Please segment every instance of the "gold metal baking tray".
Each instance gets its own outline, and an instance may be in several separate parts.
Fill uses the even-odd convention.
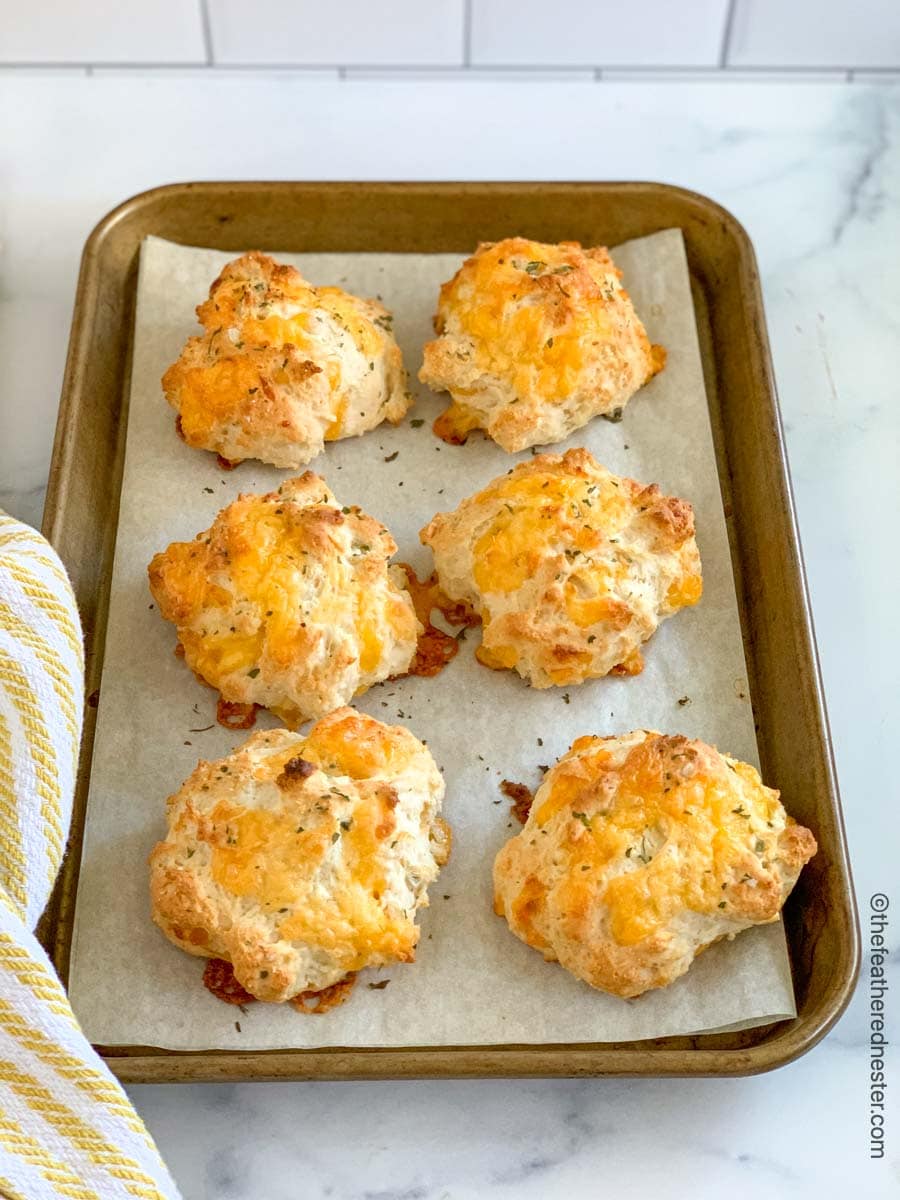
[[[625,1043],[425,1047],[188,1053],[140,1047],[98,1047],[114,1072],[125,1081],[577,1075],[732,1075],[764,1071],[786,1063],[812,1047],[832,1026],[849,1001],[859,968],[859,942],[856,912],[754,254],[746,232],[729,213],[702,195],[656,183],[180,183],[139,194],[107,215],[91,234],[83,253],[43,525],[70,572],[86,630],[88,706],[68,855],[38,934],[66,981],[96,714],[89,701],[99,687],[122,469],[138,254],[142,239],[150,234],[187,244],[237,251],[258,247],[294,251],[470,252],[475,243],[518,233],[549,243],[565,239],[611,245],[677,225],[684,233],[732,552],[763,775],[777,781],[789,810],[815,832],[821,850],[804,871],[784,913],[799,1016],[748,1031]]]

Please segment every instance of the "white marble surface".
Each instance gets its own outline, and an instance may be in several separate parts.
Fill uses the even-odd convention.
[[[657,178],[709,193],[737,213],[755,241],[761,268],[857,886],[864,918],[873,891],[893,896],[893,951],[900,922],[896,869],[900,822],[887,759],[898,720],[896,643],[882,632],[895,628],[898,426],[893,354],[900,329],[900,88],[829,85],[367,82],[336,83],[238,73],[203,78],[172,70],[155,74],[19,72],[0,75],[0,504],[26,519],[39,520],[80,247],[93,222],[121,198],[156,183],[185,178]],[[131,1091],[189,1199],[467,1200],[471,1197],[730,1197],[886,1199],[900,1194],[900,1105],[888,1106],[888,1155],[880,1162],[868,1161],[867,1007],[864,988],[826,1041],[798,1063],[766,1077],[726,1081],[579,1081],[134,1087]],[[900,1042],[900,978],[893,968],[892,1034]],[[892,1084],[900,1090],[900,1056],[891,1051]]]

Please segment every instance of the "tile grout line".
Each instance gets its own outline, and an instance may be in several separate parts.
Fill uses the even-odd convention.
[[[254,72],[260,74],[290,72],[312,76],[333,72],[340,79],[352,78],[357,72],[375,72],[400,78],[416,72],[452,79],[467,75],[501,77],[506,74],[530,75],[538,79],[548,74],[579,76],[591,72],[596,81],[625,73],[637,78],[643,75],[658,83],[667,75],[691,75],[697,81],[704,79],[725,81],[738,76],[775,75],[785,82],[811,75],[831,73],[842,76],[845,82],[859,82],[862,76],[895,78],[900,72],[897,67],[872,67],[850,68],[833,64],[814,66],[774,66],[708,67],[670,65],[649,67],[633,66],[597,67],[589,65],[553,64],[480,64],[476,67],[444,67],[431,64],[379,64],[239,63],[206,62],[199,60],[182,62],[96,61],[81,60],[73,62],[25,61],[0,63],[0,72],[35,71],[87,72],[94,74],[105,70],[130,71],[181,71],[219,74]]]
[[[201,25],[207,65],[214,65],[214,59],[211,21],[209,9],[208,0],[198,0],[200,8]]]
[[[720,46],[719,61],[718,65],[722,69],[727,68],[727,62],[733,30],[736,6],[736,0],[728,0],[728,6],[722,33],[722,38]]]
[[[200,60],[194,60],[182,62],[173,62],[149,61],[145,62],[131,61],[80,60],[64,62],[25,60],[14,62],[0,62],[0,71],[68,71],[79,72],[87,70],[96,71],[105,69],[114,70],[185,70],[192,71],[205,70],[209,64]]]

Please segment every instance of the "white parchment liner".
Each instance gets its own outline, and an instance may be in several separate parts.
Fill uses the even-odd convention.
[[[431,891],[416,963],[363,974],[349,1003],[322,1016],[300,1015],[289,1006],[254,1004],[243,1014],[213,998],[201,985],[202,963],[171,946],[150,921],[145,859],[164,829],[164,802],[202,758],[216,758],[241,739],[214,723],[216,693],[200,685],[173,652],[176,636],[151,605],[145,571],[152,554],[174,540],[189,540],[241,491],[270,491],[286,474],[251,462],[224,474],[211,455],[187,448],[175,435],[173,414],[161,394],[160,377],[196,328],[194,308],[231,255],[149,239],[142,245],[126,457],[99,711],[72,953],[70,988],[74,1009],[95,1043],[152,1045],[177,1049],[601,1042],[747,1027],[796,1013],[782,924],[751,930],[706,952],[676,984],[628,1003],[596,992],[515,939],[491,909],[491,864],[499,844],[519,829],[497,787],[502,778],[536,784],[539,764],[551,764],[578,735],[645,727],[702,738],[754,763],[757,753],[730,559],[681,232],[671,230],[618,247],[613,254],[652,339],[668,347],[668,366],[629,405],[619,425],[597,419],[555,450],[583,444],[609,469],[690,499],[694,506],[704,574],[703,602],[665,622],[646,648],[643,675],[533,692],[513,673],[488,671],[473,660],[478,631],[471,631],[458,656],[439,677],[381,685],[359,700],[359,707],[385,721],[403,723],[428,743],[446,776],[445,814],[455,834],[452,858]],[[414,381],[440,285],[459,266],[459,255],[282,254],[314,282],[381,297],[392,311],[417,402],[405,423],[332,445],[312,465],[345,504],[356,503],[388,525],[400,547],[398,556],[426,574],[432,565],[416,534],[434,512],[448,509],[518,461],[478,434],[460,448],[435,440],[429,425],[445,402]],[[388,987],[372,991],[365,983],[388,978]]]

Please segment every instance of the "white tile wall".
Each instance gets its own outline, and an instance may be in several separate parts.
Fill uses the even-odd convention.
[[[718,64],[729,0],[594,0],[473,0],[471,28],[471,62],[484,65],[505,65],[684,66],[712,66]]]
[[[223,69],[291,69],[357,78],[390,74],[421,83],[437,73],[455,78],[520,77],[525,73],[539,80],[650,78],[771,78],[771,72],[795,72],[795,79],[867,78],[865,72],[900,72],[900,0],[133,0],[0,0],[0,68],[94,66]]]
[[[207,58],[204,42],[201,7],[198,0],[139,0],[130,4],[125,0],[33,0],[0,0],[0,63],[184,63],[204,63]]]
[[[900,68],[900,0],[736,0],[728,51],[728,65],[741,66],[829,67],[831,66]]]
[[[464,0],[208,0],[215,61],[227,64],[368,65],[461,66],[464,60]]]

